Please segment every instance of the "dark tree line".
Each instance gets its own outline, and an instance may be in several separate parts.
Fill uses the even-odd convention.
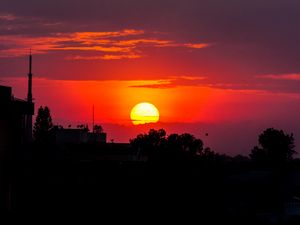
[[[165,130],[161,129],[157,130],[151,129],[147,134],[140,134],[135,138],[130,140],[131,146],[137,150],[139,156],[146,156],[150,158],[157,157],[168,159],[174,158],[178,159],[182,159],[187,156],[192,157],[200,157],[206,159],[215,159],[217,158],[225,160],[229,158],[224,155],[223,156],[215,153],[209,148],[205,148],[202,140],[194,137],[194,136],[188,133],[180,134],[173,134],[167,135]],[[259,145],[254,147],[249,155],[252,162],[258,165],[276,167],[280,167],[284,165],[288,162],[293,159],[293,155],[296,154],[293,134],[287,134],[283,131],[272,128],[268,128],[260,134],[258,139]],[[238,161],[238,157],[234,157],[233,159]],[[243,161],[244,161],[246,157],[242,157]]]
[[[156,129],[150,129],[148,133],[144,134],[140,134],[135,138],[130,140],[130,143],[133,148],[137,150],[139,157],[147,156],[150,160],[158,157],[166,160],[175,159],[183,159],[188,157],[205,156],[207,157],[216,155],[209,148],[205,148],[202,140],[194,137],[194,136],[188,133],[180,134],[173,134],[167,135],[165,129],[154,130]]]
[[[133,148],[137,150],[139,158],[145,156],[149,158],[158,157],[167,158],[194,157],[199,157],[211,159],[221,155],[215,153],[209,148],[204,148],[204,144],[202,140],[197,138],[191,134],[187,133],[181,134],[172,134],[168,135],[164,129],[154,130],[156,129],[150,129],[148,133],[136,135],[138,136],[130,140],[130,143]],[[272,128],[268,128],[259,135],[258,140],[259,145],[254,147],[249,155],[251,161],[259,165],[274,166],[281,166],[293,159],[293,155],[296,154],[293,134],[288,134],[281,130]],[[36,142],[47,142],[50,131],[53,127],[52,119],[50,114],[50,110],[47,106],[43,107],[38,108],[38,112],[34,126],[33,135]],[[103,133],[103,128],[99,125],[95,125],[93,131],[96,133]],[[88,130],[88,127],[84,125],[79,125],[78,128]]]

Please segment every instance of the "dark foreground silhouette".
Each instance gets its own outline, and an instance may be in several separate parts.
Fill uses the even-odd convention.
[[[62,215],[71,218],[96,218],[98,222],[110,221],[161,222],[196,222],[242,224],[298,224],[300,218],[292,211],[297,209],[297,199],[300,189],[299,177],[300,171],[300,164],[298,160],[288,160],[278,168],[271,164],[262,164],[243,156],[230,157],[225,155],[219,155],[204,147],[201,141],[188,134],[167,136],[163,130],[150,130],[148,134],[141,135],[131,141],[131,144],[95,143],[58,145],[47,143],[35,143],[15,149],[13,160],[10,165],[11,173],[11,207],[8,214],[11,218],[25,218],[41,216],[45,220],[57,218]]]

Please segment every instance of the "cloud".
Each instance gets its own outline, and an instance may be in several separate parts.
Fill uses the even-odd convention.
[[[128,87],[135,88],[147,88],[160,89],[164,89],[175,88],[179,86],[196,86],[203,85],[203,83],[202,81],[206,79],[205,77],[189,76],[171,76],[171,77],[167,79],[163,79],[151,81],[145,82],[147,83],[132,85]]]
[[[16,16],[12,14],[0,14],[0,22],[1,20],[8,21],[13,21],[19,18],[19,17]]]
[[[69,56],[65,58],[68,60],[110,60],[127,59],[135,59],[142,58],[142,55],[134,54],[127,54],[129,55],[123,54],[117,54],[113,55],[105,54],[107,55],[99,56],[83,56],[79,55]]]
[[[145,30],[125,29],[120,31],[98,32],[84,32],[62,33],[54,33],[47,36],[10,35],[0,35],[0,40],[3,45],[2,49],[0,49],[1,57],[17,57],[27,55],[30,48],[33,50],[34,54],[45,54],[51,51],[65,51],[72,52],[70,51],[83,52],[98,52],[105,53],[101,56],[84,56],[79,54],[75,57],[67,57],[68,59],[81,60],[85,60],[92,59],[90,60],[101,59],[105,60],[112,59],[135,59],[143,57],[146,54],[141,54],[141,48],[148,47],[174,47],[199,48],[208,47],[209,45],[204,43],[202,44],[184,44],[176,43],[176,41],[156,37],[152,37],[157,34],[144,31]],[[115,54],[105,54],[106,53],[117,53]]]
[[[105,55],[101,57],[101,59],[106,60],[111,60],[126,59],[135,59],[142,58],[142,55],[134,54],[130,54],[128,55]]]
[[[300,76],[297,74],[291,74],[287,75],[281,75],[283,76],[274,75],[277,77],[270,76],[268,75],[267,77],[263,76],[263,78],[272,79],[268,82],[260,82],[255,79],[248,82],[228,82],[213,81],[210,77],[198,76],[170,76],[166,79],[150,80],[146,82],[142,82],[129,86],[131,88],[139,88],[162,89],[167,89],[180,87],[184,86],[187,87],[191,86],[200,87],[207,87],[222,90],[237,91],[245,93],[267,93],[290,94],[294,93],[296,97],[299,98],[299,84],[296,82],[291,83],[290,81],[300,80]]]
[[[168,45],[169,44],[173,43],[173,41],[169,40],[150,39],[149,39],[134,39],[130,40],[123,40],[116,43],[116,45],[121,46],[135,46],[139,44],[140,45],[147,46],[164,47]]]
[[[160,89],[164,89],[175,88],[177,85],[171,80],[159,80],[157,81],[149,81],[153,83],[150,83],[142,84],[132,85],[128,87],[132,88],[143,88]]]
[[[264,78],[276,80],[287,80],[296,81],[300,81],[300,74],[279,74],[277,75],[270,74],[266,75],[260,75],[256,77],[260,78]]]
[[[77,32],[70,34],[61,33],[57,35],[68,36],[69,36],[76,40],[82,41],[84,40],[91,41],[96,39],[97,38],[106,38],[125,37],[139,35],[141,35],[145,33],[145,31],[141,30],[127,29],[125,29],[120,31],[106,32]]]
[[[46,77],[64,79],[126,79],[134,77],[134,79],[162,79],[169,75],[192,74],[205,74],[206,80],[192,81],[186,80],[172,81],[172,85],[165,83],[147,85],[148,88],[170,88],[180,84],[191,85],[202,85],[205,81],[208,86],[226,89],[255,89],[288,92],[299,92],[298,77],[299,71],[300,45],[298,44],[300,36],[300,16],[299,12],[300,1],[290,0],[267,0],[263,2],[259,0],[246,1],[228,0],[168,0],[164,1],[152,0],[111,0],[107,1],[99,0],[77,0],[70,4],[70,0],[53,1],[49,0],[40,1],[34,0],[1,0],[0,21],[0,74],[8,76],[19,76],[22,72],[19,65],[20,61],[8,57],[16,57],[28,54],[29,48],[33,48],[35,54],[55,53],[55,57],[51,54],[38,57],[41,69],[36,71]],[[130,59],[130,63],[123,63],[121,59]],[[83,78],[81,68],[84,68],[86,74]],[[252,76],[259,74],[270,74],[259,77]],[[93,60],[98,60],[97,64],[88,62]],[[216,42],[218,47],[209,47]],[[61,61],[62,58],[69,61]],[[70,60],[76,60],[75,64]]]
[[[278,92],[278,86],[274,87],[273,83],[268,85],[259,83],[247,83],[217,82],[212,80],[208,77],[200,76],[170,76],[169,78],[156,80],[150,80],[146,82],[145,81],[140,83],[129,86],[131,88],[141,88],[162,89],[166,89],[179,87],[184,86],[208,87],[210,88],[226,90],[232,90],[246,92],[260,92],[258,91],[266,92],[264,91]],[[284,90],[280,90],[280,92],[285,92]]]
[[[187,40],[189,44],[193,40],[197,42],[197,37],[202,37],[207,40],[219,43],[218,48],[211,51],[211,56],[216,63],[224,58],[228,61],[238,64],[232,71],[227,72],[238,74],[248,68],[249,74],[268,73],[274,73],[299,70],[298,59],[300,55],[300,47],[298,43],[300,35],[300,15],[298,11],[300,5],[300,1],[292,0],[265,0],[262,4],[261,0],[243,1],[231,0],[227,1],[221,0],[167,0],[163,1],[155,0],[120,0],[100,1],[92,0],[77,0],[70,5],[70,0],[56,1],[54,5],[52,0],[39,1],[35,0],[1,0],[1,10],[5,13],[26,17],[42,18],[51,22],[62,22],[68,24],[63,31],[71,32],[75,29],[93,31],[101,29],[114,29],[119,30],[125,27],[131,27],[140,29],[162,31],[170,33],[179,40]],[[191,43],[190,48],[201,48],[201,45],[197,46]],[[34,27],[31,31],[37,30],[35,22],[30,24]],[[61,27],[56,29],[62,31]],[[27,35],[32,33],[26,31]]]
[[[188,43],[183,45],[190,48],[199,49],[206,48],[211,46],[211,44],[203,43]]]

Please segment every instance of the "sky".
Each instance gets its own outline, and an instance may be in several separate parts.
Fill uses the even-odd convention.
[[[26,83],[26,76],[28,72],[28,54],[31,47],[33,56],[33,93],[37,109],[41,104],[49,106],[55,123],[64,125],[86,123],[91,123],[92,106],[95,106],[96,123],[102,124],[110,139],[120,142],[126,142],[140,132],[145,132],[151,127],[164,128],[169,132],[189,132],[204,140],[205,144],[218,152],[232,154],[248,154],[253,146],[257,144],[257,137],[265,128],[274,127],[295,134],[296,142],[300,144],[300,120],[298,114],[300,107],[300,23],[300,2],[296,0],[163,0],[37,0],[1,0],[0,7],[0,84],[12,86],[15,97],[25,98],[27,90]],[[146,101],[154,104],[160,112],[160,123],[144,126],[133,126],[130,120],[130,111],[135,104]]]

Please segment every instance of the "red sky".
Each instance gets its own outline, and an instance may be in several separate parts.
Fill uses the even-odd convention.
[[[146,0],[110,1],[80,0],[40,1],[2,0],[0,10],[0,84],[12,86],[16,97],[26,98],[26,75],[28,71],[28,52],[31,47],[33,53],[34,95],[37,107],[44,105],[49,106],[55,123],[65,125],[91,122],[92,105],[95,105],[97,122],[103,125],[109,136],[117,141],[127,141],[139,132],[150,128],[132,127],[129,118],[130,110],[136,103],[147,101],[156,105],[160,112],[161,118],[156,127],[162,127],[172,132],[192,132],[197,136],[206,139],[208,145],[220,152],[249,154],[251,146],[255,145],[258,133],[269,126],[281,128],[300,136],[299,112],[300,108],[300,47],[298,43],[300,36],[300,17],[299,13],[300,3],[292,0],[268,0],[263,2],[256,0],[227,1],[215,0],[198,1],[194,0],[150,1]],[[206,130],[213,133],[208,138],[203,136]]]

